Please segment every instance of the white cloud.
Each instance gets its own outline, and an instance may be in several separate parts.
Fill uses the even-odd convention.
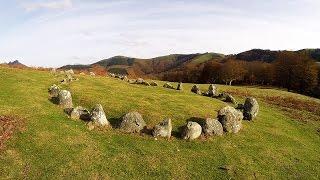
[[[0,59],[12,60],[17,59],[28,65],[53,66],[59,66],[67,64],[80,63],[86,64],[94,62],[100,59],[116,55],[121,55],[145,58],[175,53],[217,52],[222,53],[236,53],[253,48],[280,49],[295,49],[317,47],[320,40],[318,33],[320,29],[320,23],[315,23],[320,17],[320,13],[314,10],[319,9],[319,4],[307,4],[303,7],[301,2],[291,5],[267,2],[263,4],[249,0],[243,0],[237,4],[234,0],[226,3],[222,1],[211,2],[207,1],[164,1],[138,0],[103,0],[98,1],[80,0],[74,1],[45,1],[47,2],[34,1],[26,6],[26,10],[31,11],[39,10],[39,13],[24,13],[32,16],[28,19],[18,23],[14,27],[10,27],[10,32],[5,36],[0,34]],[[69,8],[63,11],[40,11],[40,10],[49,9]]]
[[[52,0],[54,1],[40,2],[31,2],[22,4],[22,5],[25,10],[29,12],[31,11],[35,11],[41,9],[64,9],[71,8],[73,4],[71,0]]]

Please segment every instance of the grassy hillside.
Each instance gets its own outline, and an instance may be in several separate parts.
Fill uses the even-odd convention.
[[[303,179],[319,179],[320,173],[320,162],[319,158],[320,150],[320,101],[308,97],[279,90],[256,87],[233,87],[218,85],[219,91],[227,91],[235,95],[237,100],[242,102],[245,96],[252,95],[257,98],[260,104],[260,113],[254,122],[243,121],[244,128],[237,134],[228,134],[221,137],[203,138],[190,142],[184,141],[177,136],[177,129],[189,120],[197,120],[208,117],[216,117],[217,111],[227,104],[215,99],[199,96],[188,91],[193,84],[184,84],[185,91],[181,92],[160,87],[150,87],[128,84],[120,80],[104,77],[79,76],[80,80],[62,87],[71,91],[75,105],[80,105],[89,108],[98,103],[102,103],[108,119],[113,125],[117,123],[122,115],[133,110],[140,112],[150,128],[165,117],[169,117],[174,121],[173,138],[169,140],[161,139],[156,140],[148,135],[142,135],[125,134],[116,129],[97,130],[89,131],[84,122],[70,120],[64,112],[58,106],[51,103],[48,98],[47,88],[61,79],[47,72],[0,68],[0,114],[20,120],[23,127],[20,131],[16,131],[10,140],[6,142],[6,147],[0,151],[0,179],[45,178],[73,179],[126,178],[189,179],[193,178],[220,179],[241,178],[245,179],[264,178],[282,179],[286,178]],[[207,89],[208,85],[201,85],[202,90]]]

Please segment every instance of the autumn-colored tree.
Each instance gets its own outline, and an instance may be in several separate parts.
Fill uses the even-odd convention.
[[[219,75],[220,75],[219,71],[220,72],[222,65],[222,64],[216,61],[207,61],[209,62],[205,63],[199,79],[201,83],[217,83],[220,79]]]
[[[246,73],[246,70],[243,61],[233,60],[234,59],[229,59],[223,64],[219,72],[219,76],[224,83],[231,85],[233,81],[242,81]]]
[[[301,93],[308,93],[317,85],[318,81],[318,71],[316,63],[308,57],[304,55],[291,52],[282,52],[278,57],[274,64],[276,79],[277,84],[283,87],[288,89],[288,91],[295,90]]]
[[[245,68],[247,71],[246,75],[245,76],[245,81],[250,84],[263,84],[261,85],[267,84],[271,84],[273,80],[273,68],[272,64],[259,61],[254,61],[252,62],[246,62],[245,64]]]
[[[96,75],[105,76],[107,72],[106,68],[97,64],[93,65],[90,69],[90,71],[95,73]]]

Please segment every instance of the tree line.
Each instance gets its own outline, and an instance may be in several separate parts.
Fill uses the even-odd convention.
[[[285,88],[289,91],[294,91],[303,94],[312,95],[320,98],[320,65],[316,63],[313,59],[306,55],[293,52],[281,52],[276,58],[276,60],[270,63],[259,61],[253,61],[251,62],[238,60],[231,56],[219,61],[209,61],[203,64],[190,64],[178,70],[172,72],[168,72],[162,75],[161,79],[164,80],[197,83],[211,83],[233,85],[233,84],[242,85],[258,85],[275,86]]]

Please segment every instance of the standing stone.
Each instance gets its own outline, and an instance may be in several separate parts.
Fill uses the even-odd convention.
[[[212,97],[212,96],[216,96],[217,92],[217,87],[215,85],[211,84],[210,83],[208,90],[208,95]]]
[[[59,86],[58,86],[54,84],[48,89],[48,90],[50,97],[55,98],[59,96],[60,89]]]
[[[205,123],[203,127],[203,130],[205,134],[210,136],[214,135],[219,136],[223,135],[223,129],[222,125],[219,121],[215,119],[207,118],[205,121]]]
[[[171,89],[175,89],[172,84],[171,84],[168,82],[167,82],[162,86],[165,88]]]
[[[123,115],[122,121],[120,125],[120,129],[125,132],[132,133],[138,133],[142,131],[140,130],[143,130],[146,125],[146,124],[141,115],[137,112],[129,112],[131,113],[127,113],[124,117]]]
[[[199,124],[195,122],[189,121],[185,127],[182,133],[182,138],[187,140],[191,140],[199,138],[202,132],[202,128]]]
[[[73,106],[71,93],[69,91],[65,90],[61,90],[59,93],[59,105],[60,105],[65,109],[71,109]]]
[[[95,73],[93,72],[89,72],[90,77],[91,76],[95,76]]]
[[[152,86],[158,86],[158,84],[154,81],[153,81],[149,84]]]
[[[246,120],[252,120],[258,115],[259,109],[259,105],[256,99],[252,97],[247,97],[249,98],[246,98],[243,108],[244,109],[243,113],[245,121]]]
[[[180,83],[177,85],[177,90],[181,90],[182,92],[183,89],[182,82],[178,82]]]
[[[218,111],[218,119],[222,126],[225,132],[237,133],[242,127],[242,122],[243,116],[242,112],[241,112],[230,106],[227,106]]]
[[[81,120],[79,119],[87,121],[90,120],[91,116],[90,117],[90,112],[86,109],[80,106],[78,106],[72,110],[70,114],[70,118],[74,120]]]
[[[157,136],[170,138],[171,136],[172,127],[171,120],[172,119],[168,118],[161,122],[159,124],[154,127],[153,132],[152,132],[154,137],[158,137]]]
[[[109,126],[110,124],[106,117],[105,113],[101,104],[96,104],[98,105],[95,105],[91,113],[91,118],[94,123],[100,126]]]
[[[201,95],[201,91],[198,85],[194,85],[191,90],[191,92]]]

